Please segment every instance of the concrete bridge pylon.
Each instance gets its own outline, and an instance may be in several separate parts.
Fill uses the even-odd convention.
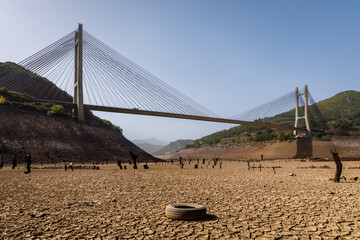
[[[308,87],[309,86],[305,85],[303,93],[299,93],[299,91],[297,87],[295,90],[295,98],[296,102],[295,115],[295,123],[294,127],[297,128],[298,126],[298,122],[300,119],[304,119],[307,131],[306,136],[311,138],[312,134],[309,123],[308,114]],[[299,116],[299,97],[301,96],[304,95],[304,114],[303,116]],[[294,130],[294,134],[295,136],[299,136],[297,130]]]
[[[83,98],[83,37],[82,24],[78,24],[78,29],[75,33],[75,55],[74,68],[75,66],[74,73],[74,90],[73,103],[77,104],[74,110],[74,115],[77,117],[78,121],[85,121],[84,109]]]

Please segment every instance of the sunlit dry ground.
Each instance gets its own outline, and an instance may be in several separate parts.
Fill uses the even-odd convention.
[[[346,239],[360,238],[360,181],[350,181],[348,177],[360,176],[360,169],[346,169],[350,167],[360,167],[360,162],[344,162],[343,174],[348,180],[339,184],[328,180],[334,176],[334,162],[317,163],[311,162],[283,161],[261,162],[262,166],[283,166],[274,173],[272,168],[263,168],[261,172],[257,169],[248,171],[247,164],[243,162],[231,163],[225,162],[220,170],[218,165],[213,169],[200,164],[204,168],[196,169],[186,162],[184,170],[176,165],[150,165],[150,170],[121,170],[115,165],[100,165],[100,170],[77,170],[73,171],[55,170],[35,170],[29,175],[23,173],[24,169],[12,170],[7,166],[0,171],[0,239],[21,239],[25,238],[54,239],[96,238],[101,239],[210,239],[247,239],[251,238],[268,239],[307,239],[311,237],[317,239],[332,239],[338,237]],[[165,217],[164,209],[167,204],[179,202],[199,203],[206,206],[209,216],[200,221],[186,221],[172,220]],[[333,169],[301,169],[296,167],[328,165]],[[294,172],[297,176],[288,176]]]

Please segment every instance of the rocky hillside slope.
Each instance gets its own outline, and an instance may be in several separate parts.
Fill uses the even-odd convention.
[[[319,102],[309,107],[310,128],[326,129],[326,133],[317,133],[313,136],[318,139],[326,135],[333,137],[352,136],[360,136],[360,92],[356,91],[346,91],[337,94],[332,97]],[[292,139],[294,138],[291,131],[286,132],[274,129],[241,125],[214,133],[194,141],[195,142],[187,147],[194,148],[207,146],[224,145],[236,145],[244,143],[259,142],[276,140],[281,141]],[[270,118],[259,119],[255,121],[282,125],[294,125],[295,111],[293,110],[279,114]]]
[[[264,160],[281,159],[297,159],[332,160],[331,150],[336,150],[339,154],[342,160],[360,160],[360,137],[338,137],[319,140],[301,139],[284,141],[280,142],[278,141],[256,142],[233,145],[225,145],[205,146],[197,148],[190,148],[184,149],[177,153],[160,157],[164,159],[177,159],[181,157],[185,159],[191,158],[210,159],[217,157],[225,159],[238,160],[260,160],[262,154]]]
[[[291,131],[286,132],[278,130],[259,127],[245,126],[238,126],[225,130],[214,133],[197,140],[192,144],[187,145],[187,148],[173,155],[161,156],[168,159],[181,157],[206,158],[219,157],[233,159],[259,159],[262,154],[265,159],[298,158],[313,158],[326,159],[331,158],[330,150],[336,149],[342,158],[360,160],[360,92],[356,91],[347,91],[336,94],[332,97],[319,102],[309,107],[310,121],[311,127],[316,128],[325,129],[326,133],[315,133],[313,139],[309,141],[301,139],[295,139]],[[256,121],[284,125],[292,125],[294,122],[294,109],[270,118],[259,119]]]
[[[0,63],[0,87],[4,87],[8,89],[16,92],[25,93],[31,96],[35,97],[39,99],[49,99],[50,96],[54,100],[61,101],[72,102],[72,96],[60,89],[53,83],[47,79],[38,75],[27,70],[23,67],[15,63],[10,62]],[[46,91],[43,90],[46,89]]]
[[[26,153],[31,153],[35,162],[41,162],[45,163],[65,161],[83,162],[106,161],[104,160],[113,161],[121,160],[126,161],[130,159],[129,151],[132,151],[139,156],[139,161],[154,161],[158,159],[145,152],[125,138],[122,134],[120,129],[115,127],[108,122],[100,119],[93,116],[89,118],[86,123],[80,123],[75,120],[66,112],[60,116],[47,114],[53,105],[35,102],[31,97],[13,92],[7,93],[2,89],[2,95],[5,95],[5,102],[0,103],[0,145],[0,151],[5,158],[5,162],[10,162],[16,152],[20,163]]]

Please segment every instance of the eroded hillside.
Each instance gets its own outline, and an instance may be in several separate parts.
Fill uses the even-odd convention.
[[[67,161],[82,162],[103,161],[106,159],[113,161],[121,160],[126,161],[130,159],[129,150],[139,155],[139,161],[154,161],[157,159],[145,152],[125,138],[122,134],[120,129],[112,125],[108,122],[92,116],[88,119],[86,123],[80,123],[73,119],[66,111],[58,115],[47,115],[53,105],[49,104],[39,103],[30,97],[22,94],[12,92],[5,95],[5,102],[0,103],[0,117],[1,121],[0,132],[0,143],[3,143],[4,148],[0,149],[5,157],[5,162],[10,162],[15,153],[21,161],[25,153],[31,153],[35,162],[52,162]]]

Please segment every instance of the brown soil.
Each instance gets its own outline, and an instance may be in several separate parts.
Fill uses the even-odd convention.
[[[228,159],[241,160],[260,159],[262,154],[264,159],[287,159],[291,158],[300,159],[306,158],[319,159],[332,159],[330,150],[332,149],[337,151],[342,159],[351,160],[360,160],[360,137],[353,138],[340,138],[324,140],[310,140],[304,139],[282,142],[268,142],[248,144],[237,146],[227,146],[205,147],[194,149],[185,149],[175,154],[163,156],[156,156],[165,159],[175,159],[180,157],[187,158],[208,158],[218,157]]]
[[[23,157],[28,152],[32,154],[34,162],[42,162],[44,163],[65,161],[82,162],[103,161],[106,159],[113,161],[121,160],[126,161],[130,160],[129,150],[139,155],[138,160],[142,162],[147,161],[153,161],[158,160],[151,155],[145,152],[125,138],[122,134],[103,124],[81,124],[68,117],[48,116],[44,112],[32,110],[21,109],[12,105],[2,105],[0,108],[0,117],[1,121],[0,132],[0,143],[3,142],[5,147],[5,162],[10,162],[16,152],[19,162],[23,161]]]
[[[71,171],[34,169],[31,174],[24,174],[22,169],[11,170],[9,165],[0,171],[0,180],[3,184],[0,189],[0,239],[360,239],[360,202],[359,181],[350,180],[350,177],[359,176],[359,169],[349,168],[360,168],[360,162],[344,162],[343,174],[347,179],[337,183],[328,180],[335,175],[335,162],[308,162],[281,160],[260,162],[264,168],[248,171],[246,162],[223,162],[222,169],[208,167],[201,163],[199,169],[194,169],[194,163],[190,164],[186,163],[183,170],[177,165],[149,164],[150,170],[135,170],[131,169],[121,170],[115,165],[100,166],[100,170],[77,170]],[[172,203],[197,203],[206,206],[208,215],[205,219],[197,221],[182,221],[169,219],[164,215],[165,206]],[[280,166],[274,175],[272,166]],[[319,168],[325,164],[331,168]]]

